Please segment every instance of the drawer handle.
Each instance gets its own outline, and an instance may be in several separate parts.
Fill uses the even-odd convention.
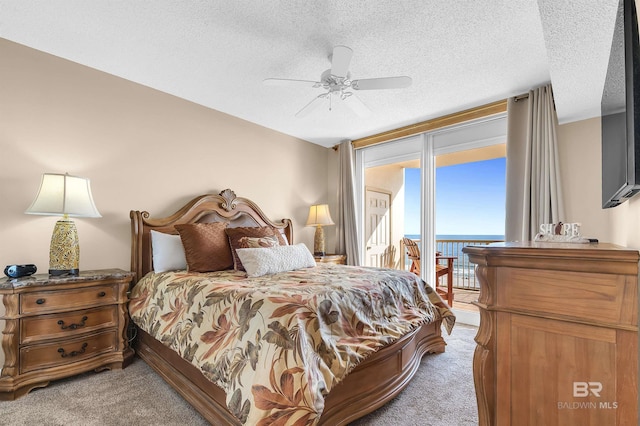
[[[86,326],[85,325],[85,323],[88,318],[87,316],[83,316],[80,323],[73,323],[69,325],[64,325],[64,321],[63,320],[59,320],[56,324],[60,325],[62,330],[69,329],[74,330],[78,328]]]
[[[102,297],[106,296],[106,293],[104,291],[100,291],[102,292],[98,293],[98,297]]]
[[[71,351],[70,353],[66,353],[66,352],[64,348],[59,348],[58,351],[61,355],[62,358],[69,357],[74,357],[78,355],[82,354],[85,352],[88,345],[87,343],[84,343],[79,351]]]
[[[36,302],[36,304],[40,305],[44,304],[46,300],[41,298],[42,299],[37,299]]]

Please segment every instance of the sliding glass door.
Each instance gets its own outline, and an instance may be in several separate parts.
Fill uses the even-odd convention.
[[[400,240],[406,236],[416,240],[421,253],[421,277],[428,282],[435,283],[435,261],[436,245],[435,189],[436,157],[450,156],[462,151],[469,152],[483,151],[488,147],[506,143],[506,114],[501,114],[397,140],[356,150],[356,185],[359,234],[361,238],[361,254],[360,265],[405,268],[405,254]],[[467,213],[472,216],[473,211]]]
[[[362,248],[361,265],[406,269],[404,247],[401,242],[403,237],[408,236],[416,240],[425,256],[420,258],[430,257],[428,246],[430,239],[427,230],[431,221],[426,220],[429,210],[424,208],[430,204],[424,197],[430,191],[424,191],[425,180],[429,175],[424,164],[425,136],[423,134],[363,149],[356,151],[356,171],[359,226]],[[426,278],[431,274],[432,265],[421,265],[421,275]]]

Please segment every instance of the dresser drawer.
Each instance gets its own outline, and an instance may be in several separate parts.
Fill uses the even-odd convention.
[[[497,306],[540,314],[550,314],[593,322],[613,323],[628,326],[637,326],[637,278],[623,275],[554,271],[516,268],[502,268],[498,271]]]
[[[75,336],[79,334],[117,326],[117,305],[111,305],[100,308],[69,312],[61,314],[55,314],[43,315],[35,317],[26,317],[21,322],[21,326],[20,339],[22,344],[26,344],[41,340]]]
[[[27,346],[20,349],[20,372],[25,373],[30,371],[58,366],[73,363],[96,356],[103,353],[114,352],[117,348],[117,331],[114,329],[92,335],[74,339],[70,339],[52,343]]]
[[[103,305],[117,302],[117,292],[115,286],[104,285],[106,286],[99,286],[75,289],[37,292],[22,294],[20,300],[20,311],[22,314],[43,313],[61,310],[83,308],[94,306]]]

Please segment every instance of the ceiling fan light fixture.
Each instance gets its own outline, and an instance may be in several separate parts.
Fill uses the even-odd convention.
[[[317,109],[323,99],[329,99],[329,110],[332,110],[331,94],[335,95],[359,116],[369,115],[371,110],[353,93],[345,89],[362,90],[395,89],[409,87],[412,83],[412,79],[407,76],[375,78],[355,80],[351,80],[351,75],[348,69],[353,52],[350,48],[343,46],[335,46],[330,57],[331,67],[322,73],[319,82],[304,80],[280,79],[267,78],[263,82],[268,85],[277,85],[300,86],[325,89],[326,93],[320,94],[294,115],[299,118],[306,116],[313,110]]]
[[[352,92],[348,92],[342,91],[340,95],[340,98],[343,100],[347,99],[348,97],[353,95],[353,93]]]

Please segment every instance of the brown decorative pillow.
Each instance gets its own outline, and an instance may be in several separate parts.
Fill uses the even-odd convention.
[[[245,271],[245,270],[236,252],[236,248],[259,247],[272,246],[275,237],[280,245],[287,245],[280,232],[276,229],[268,226],[264,227],[245,227],[227,228],[225,231],[228,237],[233,259],[234,268],[239,271]]]
[[[225,231],[227,224],[226,222],[216,222],[214,223],[200,223],[175,225],[175,228],[179,233],[185,251],[185,255],[189,272],[211,272],[233,268],[234,264],[228,239]]]

